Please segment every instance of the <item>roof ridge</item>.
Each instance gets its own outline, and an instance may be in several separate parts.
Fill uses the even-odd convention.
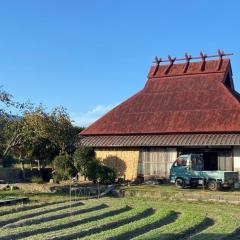
[[[230,59],[223,59],[221,60],[210,60],[202,62],[200,61],[196,62],[192,62],[173,64],[173,60],[169,65],[166,64],[162,65],[156,64],[158,65],[152,65],[149,72],[148,77],[149,79],[156,78],[160,78],[167,77],[192,75],[209,74],[225,73],[230,66]],[[187,70],[186,68],[186,64],[188,65]]]

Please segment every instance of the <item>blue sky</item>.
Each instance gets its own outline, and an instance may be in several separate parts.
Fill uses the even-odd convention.
[[[139,90],[144,86],[149,68],[155,55],[163,57],[168,55],[182,57],[186,51],[197,56],[201,50],[208,54],[215,53],[219,47],[226,52],[232,52],[236,55],[231,57],[235,84],[235,88],[240,92],[240,33],[239,29],[240,23],[240,1],[236,0],[223,1],[217,0],[180,0],[165,1],[155,0],[53,0],[1,0],[0,6],[0,84],[8,91],[13,94],[16,100],[23,101],[29,99],[36,104],[42,103],[49,108],[59,105],[66,107],[77,125],[87,125],[117,104],[121,102]]]

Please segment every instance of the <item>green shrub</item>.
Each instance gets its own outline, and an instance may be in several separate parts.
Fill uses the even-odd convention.
[[[63,155],[60,155],[55,157],[53,161],[53,166],[54,170],[53,177],[55,181],[67,180],[71,178],[76,172],[75,168],[74,167],[73,160],[71,156],[67,154]]]
[[[89,180],[93,181],[95,183],[98,181],[105,184],[109,184],[114,183],[116,178],[116,174],[114,170],[108,167],[103,165],[99,159],[95,159],[90,162],[89,162],[87,166],[87,170],[86,174]]]
[[[116,173],[113,169],[103,165],[101,168],[101,183],[108,184],[114,183],[116,179]]]
[[[74,165],[78,172],[82,174],[80,175],[86,176],[87,174],[87,172],[88,164],[94,160],[95,158],[95,152],[93,148],[91,148],[84,146],[79,146],[75,151],[73,157]]]

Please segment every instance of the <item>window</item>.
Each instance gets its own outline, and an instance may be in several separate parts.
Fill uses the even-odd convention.
[[[191,157],[191,166],[192,170],[198,171],[202,171],[204,167],[204,163],[203,156],[202,154],[193,154]]]
[[[178,157],[175,163],[176,165],[174,166],[186,166],[187,164],[187,157],[180,156],[182,157]]]

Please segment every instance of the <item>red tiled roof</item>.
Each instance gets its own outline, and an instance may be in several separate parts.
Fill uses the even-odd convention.
[[[240,99],[239,95],[234,89],[231,76],[231,67],[229,59],[224,59],[218,71],[219,60],[206,61],[205,67],[201,70],[202,62],[191,62],[186,72],[184,73],[185,64],[174,64],[166,75],[167,65],[160,65],[157,70],[153,65],[150,70],[148,80],[144,88],[139,92],[118,106],[102,117],[85,130],[81,132],[81,135],[116,135],[120,134],[124,135],[139,134],[186,133],[229,132],[240,132]]]

